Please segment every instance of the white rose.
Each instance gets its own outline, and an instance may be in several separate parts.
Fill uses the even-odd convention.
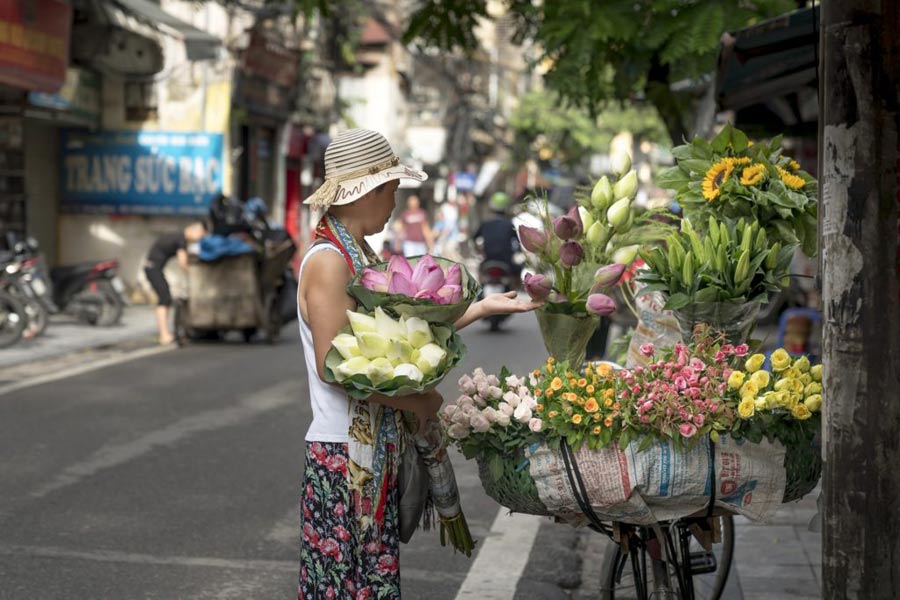
[[[508,391],[503,396],[503,400],[507,403],[513,408],[517,407],[520,403],[520,399],[518,395],[511,391]]]
[[[516,420],[522,423],[528,423],[532,417],[532,411],[525,403],[521,403],[515,410],[513,415]]]
[[[529,422],[529,429],[534,432],[540,432],[542,429],[542,420],[538,418],[532,418]]]
[[[506,402],[501,402],[498,407],[499,412],[511,417],[514,413],[514,407]]]
[[[497,424],[502,427],[508,427],[511,421],[510,417],[507,415],[501,413],[498,417]]]
[[[515,388],[521,386],[521,381],[518,377],[514,375],[510,375],[505,379],[506,385],[510,388]]]

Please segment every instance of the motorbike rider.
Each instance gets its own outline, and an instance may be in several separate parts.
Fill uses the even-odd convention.
[[[514,260],[514,256],[519,250],[519,242],[514,224],[507,214],[511,201],[510,196],[503,192],[495,192],[489,200],[490,217],[481,223],[473,238],[481,246],[485,261],[496,261],[508,265],[512,274],[518,278],[521,270],[521,265],[517,265]]]
[[[156,309],[157,324],[159,333],[159,344],[164,345],[172,343],[176,340],[169,326],[169,311],[172,304],[172,299],[169,285],[164,274],[164,268],[171,258],[176,257],[180,267],[186,271],[188,267],[188,259],[187,246],[200,241],[207,233],[205,222],[197,221],[188,225],[181,231],[163,234],[155,241],[148,253],[144,269],[146,277],[153,288],[158,298],[158,305]]]

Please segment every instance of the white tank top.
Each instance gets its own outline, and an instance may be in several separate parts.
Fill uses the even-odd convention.
[[[333,442],[349,442],[349,400],[342,390],[321,380],[318,375],[311,328],[304,320],[299,308],[298,301],[298,319],[303,351],[308,374],[309,388],[313,419],[305,437],[306,441]],[[302,279],[303,268],[310,257],[317,252],[325,250],[341,253],[339,249],[331,243],[319,243],[309,249],[301,262],[298,275],[298,282]]]

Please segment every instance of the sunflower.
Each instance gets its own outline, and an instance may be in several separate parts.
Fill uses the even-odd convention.
[[[791,173],[779,166],[776,167],[780,175],[781,179],[787,187],[796,190],[802,189],[805,185],[806,182],[800,177]]]
[[[742,165],[747,165],[751,163],[751,159],[748,157],[727,157],[722,159],[725,162],[729,163],[732,167]]]
[[[792,159],[790,159],[787,164],[788,168],[792,170],[792,171],[796,171],[800,170],[800,166],[798,162]]]
[[[711,201],[717,198],[720,194],[720,188],[728,179],[733,169],[733,166],[730,159],[722,159],[711,166],[706,173],[702,186],[702,192],[704,197],[707,201]]]
[[[757,163],[743,169],[742,172],[740,182],[743,185],[748,186],[755,185],[761,181],[765,174],[765,165]]]

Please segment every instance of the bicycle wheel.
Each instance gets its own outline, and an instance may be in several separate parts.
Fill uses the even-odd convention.
[[[0,292],[0,349],[13,345],[21,339],[25,328],[27,324],[27,318],[23,304],[13,296],[4,292]]]
[[[682,595],[674,565],[669,563],[670,588],[675,596],[684,600],[718,600],[723,593],[732,563],[734,547],[734,524],[731,516],[722,516],[721,520],[722,530],[722,542],[713,545],[712,553],[707,553],[695,539],[691,538],[688,559],[694,566],[692,577],[693,593],[687,590]],[[606,551],[601,579],[602,585],[600,598],[604,600],[644,600],[650,597],[654,589],[652,558],[645,545],[632,549],[633,556],[622,554],[619,544],[611,544]],[[673,539],[678,565],[684,567],[687,563],[677,539]],[[683,525],[674,526],[672,533],[678,533],[677,529]],[[635,576],[636,570],[640,576]]]

